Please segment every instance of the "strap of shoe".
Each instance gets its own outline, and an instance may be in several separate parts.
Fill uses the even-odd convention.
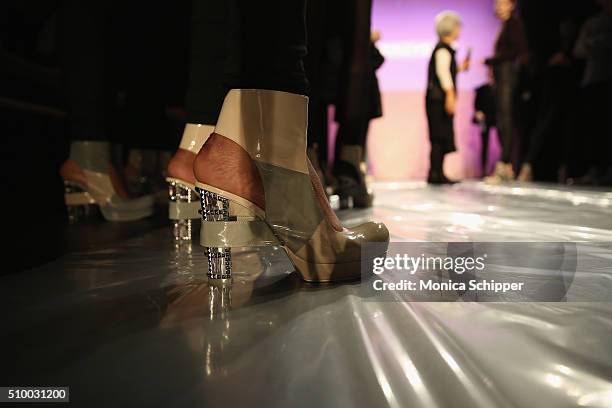
[[[169,202],[169,220],[194,219],[198,219],[202,217],[199,212],[200,208],[200,204],[199,200],[194,202]]]
[[[200,124],[196,124],[188,123],[185,127],[182,138],[180,143],[179,148],[190,151],[195,154],[197,154],[210,135],[214,132],[214,126],[210,125]]]
[[[280,245],[280,243],[268,225],[262,220],[256,219],[252,220],[220,221],[202,221],[200,233],[200,245],[207,247],[246,247],[276,245]]]

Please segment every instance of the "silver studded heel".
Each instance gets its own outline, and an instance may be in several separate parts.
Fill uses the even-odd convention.
[[[65,197],[68,219],[69,223],[74,224],[95,217],[99,216],[100,212],[95,200],[80,184],[68,180],[64,180],[64,187]]]
[[[177,179],[168,178],[169,188],[169,218],[172,223],[172,230],[174,239],[178,241],[191,240],[195,222],[200,218],[199,211],[200,208],[199,197],[193,186],[186,185],[185,183]]]
[[[232,247],[248,248],[281,245],[271,228],[265,223],[263,211],[249,201],[228,192],[224,192],[206,184],[198,183],[196,190],[200,196],[202,223],[200,234],[200,245],[204,247],[207,256],[208,266],[207,276],[210,281],[225,283],[231,281],[233,269],[232,258]]]
[[[210,280],[225,282],[231,280],[232,265],[231,248],[227,247],[204,247],[207,256],[208,264],[208,271],[207,275]],[[229,208],[229,200],[214,193],[204,190],[199,190],[201,199],[202,217],[203,221],[211,222],[230,221]]]
[[[194,185],[182,179],[167,176],[166,180],[169,185],[169,218],[171,222],[173,236],[176,241],[184,241],[193,239],[193,232],[197,227],[195,224],[200,217],[200,199]],[[197,124],[189,123],[185,127],[179,148],[190,152],[196,155],[215,128],[211,125]]]

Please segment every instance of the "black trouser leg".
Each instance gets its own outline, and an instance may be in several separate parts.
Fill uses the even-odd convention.
[[[311,96],[309,100],[308,115],[308,147],[316,148],[318,160],[322,163],[327,163],[327,158],[328,148],[327,144],[328,136],[328,125],[327,104],[318,98]]]
[[[535,128],[529,140],[529,147],[525,159],[525,163],[534,164],[541,152],[545,144],[548,134],[558,118],[556,106],[547,106],[546,112],[541,115]]]
[[[189,76],[189,82],[186,101],[187,123],[197,123],[215,125],[227,90],[223,84],[223,79],[227,57],[229,12],[228,3],[224,1],[202,0],[194,0],[192,11],[192,25],[190,59]]]
[[[358,134],[359,139],[358,144],[363,147],[364,154],[365,156],[367,145],[367,138],[369,130],[369,120],[365,119],[361,124],[361,126],[359,130],[359,136]]]
[[[590,148],[588,153],[590,161],[599,173],[603,174],[612,164],[612,160],[610,152],[612,137],[612,122],[609,113],[609,96],[612,91],[612,83],[603,82],[589,85],[585,89],[586,98],[585,103],[588,107],[586,118],[586,125]]]
[[[109,135],[108,125],[107,62],[107,40],[110,17],[110,2],[102,0],[83,1],[77,0],[62,0],[60,4],[59,17],[59,23],[60,61],[62,73],[66,107],[68,114],[68,133],[72,140],[83,140],[106,141]]]
[[[231,0],[230,5],[230,44],[227,69],[225,79],[229,88],[266,89],[302,94],[307,94],[308,84],[304,70],[303,59],[306,53],[305,0],[269,0],[253,1]]]
[[[515,70],[512,63],[504,63],[496,69],[497,91],[497,102],[498,106],[497,115],[497,128],[502,150],[501,162],[507,163],[511,162],[513,135],[514,130],[513,126],[514,104],[514,97],[517,80]]]
[[[189,85],[187,96],[187,121],[191,123],[215,124],[217,120],[227,89],[240,88],[270,89],[305,94],[307,86],[302,60],[306,53],[305,20],[305,0],[265,0],[261,2],[194,0],[193,5],[192,38]]]
[[[442,179],[443,175],[443,167],[444,153],[442,145],[438,143],[432,143],[431,147],[430,156],[430,163],[429,178],[435,180]]]
[[[335,146],[335,157],[339,157],[343,146],[357,146],[361,147],[365,156],[367,137],[369,126],[369,119],[363,117],[358,119],[343,122],[339,124]]]
[[[561,89],[565,84],[558,80],[558,74],[549,72],[548,76],[545,80],[537,117],[537,122],[535,127],[529,138],[529,145],[525,159],[525,163],[534,164],[538,158],[546,142],[547,138],[557,122],[560,121],[561,103],[563,96]]]
[[[490,127],[485,125],[482,126],[481,135],[482,146],[481,157],[481,164],[482,172],[483,176],[487,174],[488,155],[489,143]]]
[[[337,140],[337,146],[340,147],[343,145],[354,145],[362,147],[365,151],[367,135],[369,127],[369,119],[362,117],[354,120],[343,122],[340,126],[342,131]]]

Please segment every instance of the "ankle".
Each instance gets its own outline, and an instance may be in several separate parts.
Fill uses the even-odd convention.
[[[192,152],[181,148],[180,147],[168,163],[167,173],[169,177],[183,180],[191,184],[195,184],[194,167],[194,162],[197,156]]]
[[[253,202],[261,208],[265,210],[265,196],[262,182],[257,168],[247,152],[238,144],[220,135],[213,133],[195,158],[193,165],[193,172],[197,181],[224,190]]]
[[[62,165],[59,172],[61,177],[65,180],[78,183],[84,186],[88,185],[87,184],[87,178],[85,174],[79,165],[75,161],[71,159],[67,159]]]

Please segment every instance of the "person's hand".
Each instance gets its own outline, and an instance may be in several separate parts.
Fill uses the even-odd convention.
[[[475,114],[475,118],[478,123],[484,123],[486,119],[486,117],[485,113],[481,111],[477,111]]]
[[[445,111],[451,116],[455,114],[456,106],[456,100],[454,91],[447,91],[445,101]]]
[[[461,72],[468,71],[470,67],[471,63],[471,60],[468,58],[466,58],[461,64],[459,69],[460,69]]]

